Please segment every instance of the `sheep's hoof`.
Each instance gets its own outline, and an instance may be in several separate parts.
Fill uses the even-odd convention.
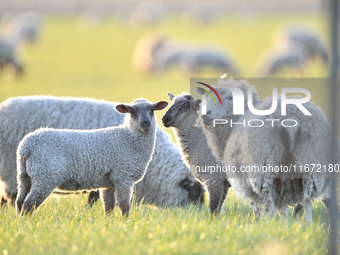
[[[215,211],[211,211],[210,215],[211,219],[215,219],[219,214],[219,212]]]

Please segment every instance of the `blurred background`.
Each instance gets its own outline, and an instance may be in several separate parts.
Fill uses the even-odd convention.
[[[138,97],[144,97],[152,101],[167,100],[166,92],[177,94],[190,91],[190,77],[216,78],[226,73],[227,77],[246,78],[326,78],[329,74],[329,61],[328,10],[327,1],[321,0],[255,0],[250,2],[242,0],[214,1],[192,1],[188,0],[158,1],[120,1],[98,0],[94,1],[74,0],[65,1],[55,0],[0,0],[0,101],[19,95],[44,95],[90,97],[112,101],[129,102]],[[272,91],[270,89],[262,89],[256,84],[262,98]],[[322,106],[327,104],[326,93],[321,100],[314,100],[312,90],[312,99]]]

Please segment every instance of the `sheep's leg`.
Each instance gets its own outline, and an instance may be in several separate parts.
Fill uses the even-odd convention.
[[[5,196],[1,196],[0,199],[0,208],[5,206],[6,204],[7,206],[7,200],[3,197]]]
[[[18,184],[18,196],[16,202],[16,207],[17,215],[19,215],[22,209],[23,204],[26,198],[30,191],[31,187],[31,180],[29,176],[28,175],[24,175],[26,176],[20,178],[20,180]]]
[[[51,188],[46,188],[46,185],[35,185],[33,184],[30,191],[25,200],[22,207],[22,211],[21,211],[20,215],[25,215],[29,213],[33,213],[33,211],[37,209],[49,196],[53,191],[55,187]]]
[[[335,180],[333,178],[332,183],[331,192],[330,190],[331,195],[329,199],[326,199],[322,200],[327,209],[328,212],[330,217],[329,238],[329,248],[330,254],[338,254],[337,250],[338,230],[337,232],[338,220],[338,208],[336,191],[335,186]]]
[[[266,179],[268,180],[265,180],[262,186],[262,196],[264,199],[265,211],[268,219],[272,218],[274,216],[275,210],[275,206],[274,202],[275,196],[274,184],[274,180],[270,179]]]
[[[129,214],[130,207],[132,195],[133,193],[133,185],[116,185],[115,188],[115,193],[118,206],[119,206],[123,216],[128,216]]]
[[[304,190],[304,194],[303,201],[302,203],[305,214],[305,218],[306,222],[312,222],[312,202],[313,186],[313,181],[309,179],[305,179]]]
[[[262,204],[257,203],[253,201],[252,202],[251,200],[250,205],[253,209],[254,216],[256,221],[259,221],[261,217],[262,208]]]
[[[99,191],[91,191],[89,195],[87,205],[91,207],[92,207],[95,202],[97,202],[100,197]]]
[[[297,215],[301,212],[302,212],[303,208],[303,207],[300,203],[296,205],[293,209],[293,215],[295,219]]]
[[[222,195],[220,201],[219,205],[217,209],[217,213],[220,213],[223,207],[224,202],[228,194],[228,193],[230,186],[231,185],[226,185],[225,183]]]
[[[207,183],[206,186],[208,192],[209,202],[209,207],[212,214],[216,214],[219,213],[222,206],[220,206],[220,205],[224,191],[224,187],[223,183],[215,182],[213,183]]]
[[[106,214],[113,211],[115,206],[115,189],[101,189],[100,192],[100,196],[102,200],[105,212],[105,214]]]
[[[16,194],[12,196],[10,204],[12,205],[10,206],[15,206],[16,202],[17,194]]]

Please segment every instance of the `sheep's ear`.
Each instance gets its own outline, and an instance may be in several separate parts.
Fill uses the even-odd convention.
[[[170,92],[167,93],[167,94],[170,100],[172,101],[172,99],[176,96]]]
[[[196,111],[200,109],[200,105],[202,101],[201,99],[197,99],[195,102],[195,106],[194,106]]]
[[[118,104],[120,105],[116,105],[115,109],[120,113],[128,113],[129,111],[129,106],[122,104]]]
[[[168,106],[168,102],[164,101],[160,101],[154,104],[154,110],[162,110]]]
[[[197,94],[202,95],[206,93],[205,91],[199,88],[195,88],[194,90]]]

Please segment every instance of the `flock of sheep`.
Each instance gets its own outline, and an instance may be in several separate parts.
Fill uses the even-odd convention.
[[[136,70],[153,74],[159,75],[172,67],[176,67],[182,71],[192,75],[207,67],[215,71],[228,73],[234,77],[242,73],[234,57],[219,45],[210,44],[200,45],[196,45],[190,42],[168,37],[164,35],[154,33],[150,33],[140,39],[135,48],[133,58],[133,64]],[[265,77],[275,75],[282,71],[288,70],[294,75],[302,77],[306,74],[309,61],[313,59],[321,59],[326,66],[328,62],[328,55],[326,46],[322,39],[318,33],[308,28],[299,26],[292,26],[276,33],[276,43],[262,55],[254,66],[255,73],[261,77]]]
[[[165,35],[154,33],[149,33],[140,39],[135,46],[132,62],[135,69],[139,71],[159,75],[171,68],[176,67],[187,74],[191,75],[196,74],[204,68],[210,68],[217,72],[223,73],[227,73],[234,77],[243,74],[234,56],[221,45],[209,44],[197,45],[192,42],[169,37]],[[293,76],[299,76],[303,77],[306,73],[309,61],[316,58],[321,59],[326,65],[328,61],[328,55],[326,46],[320,35],[315,31],[309,28],[301,26],[292,26],[276,32],[276,43],[262,55],[254,66],[256,75],[260,77],[265,77],[278,74],[282,70],[289,70]],[[2,36],[0,32],[0,72],[5,68],[9,67],[14,70],[16,74],[22,74],[24,69],[20,54],[20,49],[23,43],[34,43],[39,37],[41,25],[41,17],[38,13],[32,12],[28,12],[13,16],[7,23],[6,29]],[[142,6],[133,11],[141,14],[144,7]],[[199,5],[195,10],[199,13]],[[154,10],[161,9],[155,7]]]
[[[42,127],[48,127],[58,129],[90,130],[111,127],[123,124],[124,116],[115,110],[117,104],[98,100],[75,98],[61,98],[48,96],[24,97],[12,98],[3,102],[0,107],[0,117],[1,121],[0,128],[0,158],[1,180],[3,185],[1,193],[2,197],[2,204],[8,203],[13,204],[17,195],[16,152],[19,143],[25,135]],[[189,201],[198,202],[202,200],[204,191],[200,184],[194,179],[190,173],[190,169],[183,163],[181,156],[178,150],[167,133],[157,126],[156,130],[156,144],[152,159],[148,166],[148,170],[143,179],[136,186],[135,196],[137,201],[141,201],[155,203],[159,205],[183,205]],[[88,202],[93,203],[99,196],[93,191]]]
[[[225,84],[236,86],[241,89],[246,99],[248,88],[252,93],[252,100],[258,109],[268,109],[272,102],[271,97],[260,100],[254,87],[246,80],[225,79],[221,78],[214,87],[220,96],[224,106],[217,106],[211,99],[207,104],[207,114],[201,115],[201,100],[187,93],[176,96],[168,92],[171,105],[162,118],[163,127],[172,127],[176,135],[179,151],[167,135],[157,124],[154,111],[166,109],[167,101],[152,103],[144,99],[136,99],[130,104],[120,104],[90,99],[44,96],[32,96],[12,98],[5,101],[0,105],[0,175],[2,186],[2,200],[13,204],[15,197],[18,216],[30,213],[45,201],[52,192],[72,193],[99,189],[105,212],[111,212],[117,203],[123,214],[128,215],[134,188],[137,201],[143,201],[163,205],[182,206],[189,202],[199,204],[203,202],[204,190],[208,193],[210,212],[215,214],[220,212],[230,187],[240,197],[250,199],[256,219],[260,219],[263,206],[268,217],[273,217],[276,209],[286,215],[288,206],[302,205],[307,223],[312,221],[312,202],[316,199],[322,200],[333,218],[338,216],[331,214],[338,205],[330,202],[334,197],[334,179],[317,176],[313,172],[303,171],[299,176],[285,177],[277,173],[251,175],[240,172],[217,171],[213,173],[197,170],[197,166],[221,166],[232,165],[237,167],[257,165],[280,165],[329,164],[330,143],[333,139],[337,141],[336,155],[340,155],[338,139],[334,138],[331,128],[326,117],[320,108],[312,102],[308,102],[303,105],[313,116],[306,116],[292,105],[287,105],[287,116],[298,121],[298,127],[270,126],[259,129],[241,125],[234,126],[212,125],[213,119],[225,119],[239,122],[254,117],[249,111],[244,115],[233,115],[233,95],[229,90],[218,85]],[[273,119],[282,119],[280,106],[269,117]],[[198,94],[206,93],[201,90],[196,90]],[[268,116],[255,116],[263,119]]]

